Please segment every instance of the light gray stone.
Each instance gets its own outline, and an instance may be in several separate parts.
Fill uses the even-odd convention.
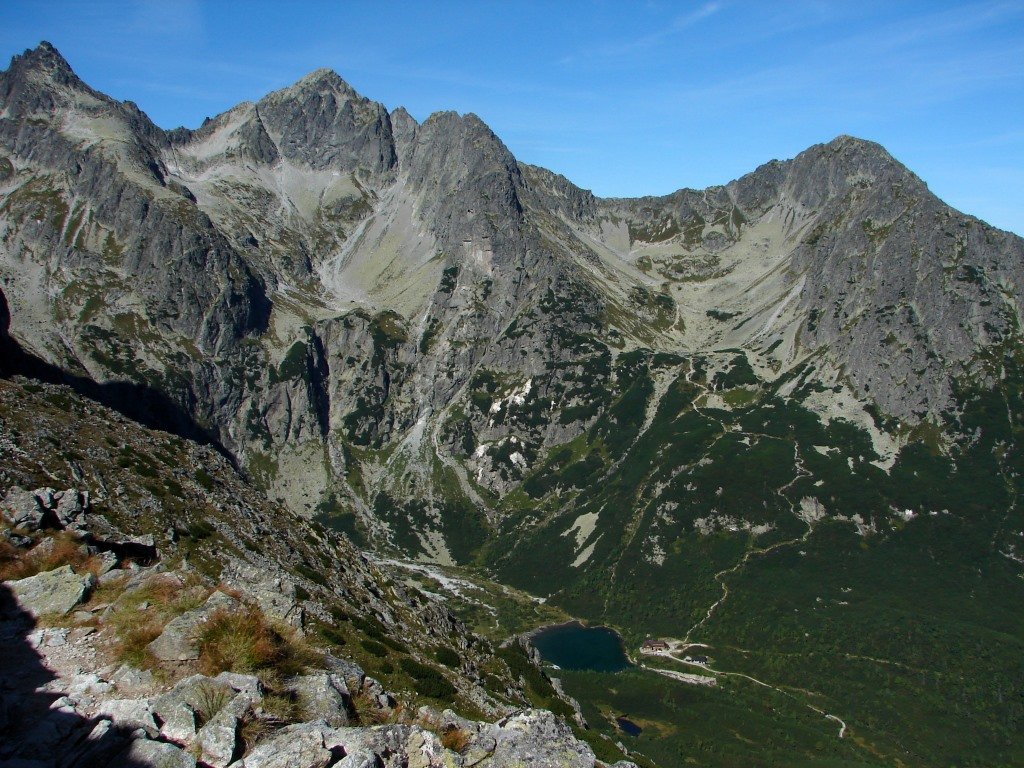
[[[335,764],[335,768],[377,768],[382,765],[378,756],[372,751],[363,749],[359,749],[347,755],[339,762]]]
[[[361,751],[371,752],[383,757],[401,759],[406,753],[408,743],[413,733],[422,730],[417,727],[399,724],[391,724],[377,727],[353,727],[323,730],[325,748],[335,750],[340,749],[345,755]]]
[[[326,768],[334,757],[331,750],[325,747],[324,725],[314,723],[305,723],[284,728],[264,742],[258,745],[238,764],[240,768]]]
[[[96,716],[110,718],[119,728],[143,729],[149,738],[155,737],[159,734],[160,730],[155,721],[148,700],[138,699],[113,699],[101,702],[97,710]]]
[[[127,750],[114,761],[110,768],[196,768],[197,762],[189,753],[174,745],[156,741],[141,739],[132,742]]]
[[[4,582],[12,591],[19,606],[33,617],[49,614],[65,615],[83,600],[95,582],[95,578],[90,573],[83,576],[76,575],[70,566],[65,565],[59,568],[20,580]]]
[[[151,670],[140,670],[126,664],[119,667],[110,677],[110,682],[114,683],[118,688],[127,689],[149,686],[153,685],[155,679]]]
[[[195,712],[186,703],[178,702],[161,708],[160,715],[163,722],[160,727],[160,735],[166,740],[183,745],[190,745],[195,741],[197,734]]]
[[[212,678],[202,675],[194,675],[180,681],[169,691],[155,698],[152,704],[152,709],[159,718],[166,719],[171,708],[179,704],[184,704],[196,711],[200,709],[203,701],[209,698],[208,691],[212,689],[226,689],[223,685],[217,682]],[[229,700],[231,695],[227,694],[224,700]]]
[[[202,761],[215,768],[224,768],[232,762],[238,750],[238,731],[242,720],[251,708],[252,700],[245,694],[238,694],[223,706],[197,733],[196,742],[202,749]]]
[[[110,551],[105,551],[98,554],[96,558],[98,562],[97,571],[97,576],[101,578],[106,574],[112,571],[118,565],[118,558],[116,554]]]
[[[527,710],[510,716],[498,722],[499,728],[493,734],[496,743],[488,765],[498,768],[526,765],[537,768],[593,768],[595,757],[589,746],[575,738],[570,729],[553,714],[545,710]],[[480,734],[488,737],[491,733]]]
[[[217,682],[225,684],[238,692],[246,694],[255,700],[262,697],[264,690],[262,684],[257,676],[230,672],[225,671],[218,674],[214,679]]]
[[[304,622],[304,612],[296,597],[295,583],[281,571],[276,572],[258,568],[236,559],[232,559],[226,565],[221,575],[222,583],[243,591],[254,599],[265,614],[301,630]]]
[[[52,508],[61,527],[67,529],[75,530],[84,528],[84,519],[88,504],[88,494],[80,492],[75,489],[68,489],[60,493],[59,497],[55,498]]]
[[[19,487],[13,487],[8,492],[0,505],[0,512],[5,520],[12,526],[30,531],[38,530],[42,526],[46,512],[39,502],[35,494]]]
[[[110,692],[114,686],[109,682],[103,679],[97,674],[89,672],[73,676],[68,687],[69,694],[78,695],[102,695]]]
[[[349,715],[350,694],[343,680],[337,675],[324,673],[296,677],[288,686],[296,693],[302,706],[304,717],[310,720],[322,720],[332,727],[348,726],[350,720]]]

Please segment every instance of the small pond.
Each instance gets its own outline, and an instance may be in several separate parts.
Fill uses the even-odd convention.
[[[616,672],[627,668],[631,665],[625,654],[621,637],[608,627],[586,627],[578,622],[544,628],[533,635],[532,642],[546,662],[568,670],[586,670],[604,672]]]
[[[637,736],[641,734],[643,729],[638,725],[627,718],[620,716],[615,721],[618,728],[624,733],[630,736]]]

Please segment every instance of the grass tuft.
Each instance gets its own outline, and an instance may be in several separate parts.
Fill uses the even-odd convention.
[[[196,691],[196,704],[197,726],[200,728],[211,720],[230,702],[234,695],[232,689],[225,685],[203,682]]]
[[[33,549],[26,551],[14,546],[6,541],[0,540],[0,581],[23,579],[70,564],[77,574],[90,572],[96,575],[100,565],[99,558],[89,555],[81,543],[69,534],[58,533],[36,545]]]
[[[202,628],[199,638],[199,667],[205,674],[215,675],[223,671],[250,673],[270,669],[283,676],[298,674],[317,661],[316,653],[290,629],[272,624],[258,608],[247,606],[239,610],[219,610],[214,612]]]
[[[447,749],[462,755],[468,746],[471,740],[470,734],[465,730],[456,726],[449,726],[440,735],[441,744]]]

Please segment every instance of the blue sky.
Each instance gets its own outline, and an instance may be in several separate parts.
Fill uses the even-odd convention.
[[[951,205],[1024,235],[1024,2],[891,2],[818,0],[657,2],[250,2],[167,0],[140,2],[5,0],[0,7],[0,56],[4,59],[46,38],[58,47],[86,82],[120,99],[132,99],[161,126],[194,125],[244,99],[255,99],[323,65],[335,69],[360,92],[391,107],[403,105],[419,120],[442,108],[478,113],[521,160],[550,168],[600,195],[663,194],[683,186],[700,187],[728,181],[771,159],[791,157],[807,147],[845,133],[881,142]]]

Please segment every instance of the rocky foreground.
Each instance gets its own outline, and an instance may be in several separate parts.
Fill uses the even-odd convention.
[[[193,570],[171,570],[159,562],[143,567],[109,549],[101,550],[69,527],[54,533],[41,528],[66,498],[82,499],[80,492],[12,489],[3,502],[7,561],[48,565],[56,558],[72,561],[32,576],[5,581],[0,592],[4,602],[0,630],[3,664],[0,724],[7,734],[0,752],[3,766],[194,766],[262,768],[324,768],[328,766],[600,766],[589,746],[575,739],[569,727],[546,710],[517,710],[493,723],[477,722],[424,706],[411,713],[358,665],[304,644],[299,635],[288,635],[283,622],[274,627],[257,606],[271,595],[247,592],[242,581],[213,586]],[[123,660],[133,656],[131,633],[188,605],[134,654],[153,665],[144,671]],[[233,672],[237,667],[258,666],[261,653],[274,662],[261,675]],[[293,597],[278,595],[285,616],[295,608]],[[46,508],[43,501],[58,495],[54,510]]]
[[[595,766],[594,753],[548,711],[522,710],[491,724],[466,720],[447,709],[442,714],[424,706],[410,717],[394,709],[395,700],[357,665],[324,656],[324,670],[287,679],[283,685],[289,696],[270,694],[259,676],[227,672],[189,675],[170,686],[167,679],[125,664],[110,664],[110,639],[103,617],[116,610],[115,606],[80,602],[88,580],[67,567],[5,584],[5,596],[13,595],[18,607],[7,606],[0,630],[4,658],[13,662],[4,672],[1,722],[9,733],[0,753],[6,766],[243,766],[247,768],[353,766],[493,766],[538,765]],[[197,655],[182,630],[201,627],[200,614],[213,605],[242,605],[239,601],[216,590],[203,606],[153,642],[182,656]],[[120,600],[128,602],[155,582],[171,584],[180,578],[157,567],[105,574],[107,585],[125,583]],[[73,613],[68,626],[35,628],[28,614],[40,611],[51,617],[64,606]],[[311,719],[282,726],[281,708],[297,707]],[[397,720],[373,725],[358,725],[379,720]],[[134,607],[143,614],[149,607]]]
[[[337,534],[297,535],[287,514],[259,506],[215,452],[140,427],[62,388],[0,380],[0,726],[0,767],[174,766],[320,768],[328,766],[605,766],[559,715],[530,706],[522,677],[486,641],[468,632],[444,607],[389,580]],[[77,480],[77,487],[32,486],[46,478]],[[149,494],[170,488],[175,498],[156,503]],[[319,546],[327,547],[337,562],[314,558]],[[207,517],[190,518],[205,497]],[[165,466],[144,463],[163,454]]]

